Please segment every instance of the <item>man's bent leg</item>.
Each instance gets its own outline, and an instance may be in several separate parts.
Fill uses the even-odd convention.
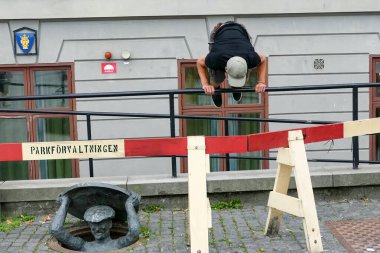
[[[225,78],[225,72],[220,70],[216,70],[208,69],[210,80],[210,84],[215,87],[216,92],[219,88],[220,90],[220,85],[221,85]],[[221,107],[222,103],[222,97],[221,93],[217,92],[212,96],[212,98],[213,102],[216,107]]]

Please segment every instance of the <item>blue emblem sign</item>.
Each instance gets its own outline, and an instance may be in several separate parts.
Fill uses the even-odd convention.
[[[23,53],[28,54],[32,48],[35,40],[35,34],[33,33],[16,33],[16,40],[19,47]]]
[[[14,50],[16,55],[36,55],[37,53],[37,31],[30,28],[24,27],[21,28],[13,31],[14,33]]]

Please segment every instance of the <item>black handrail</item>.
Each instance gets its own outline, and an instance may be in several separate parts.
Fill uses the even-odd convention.
[[[87,135],[88,140],[91,140],[92,138],[91,121],[91,116],[92,115],[88,114],[86,115]],[[90,177],[93,177],[94,173],[93,172],[93,158],[89,158],[89,173]]]
[[[204,94],[203,89],[186,89],[184,90],[164,90],[142,91],[117,92],[95,93],[83,93],[55,95],[23,96],[0,97],[0,101],[42,100],[47,99],[65,99],[86,98],[146,96],[158,96],[162,95],[169,96],[169,114],[132,113],[95,112],[93,111],[68,111],[56,110],[34,109],[29,110],[23,109],[4,109],[0,108],[0,112],[13,113],[27,113],[50,114],[73,115],[82,115],[86,116],[87,126],[87,131],[88,139],[91,140],[91,116],[111,116],[128,117],[151,118],[170,118],[170,136],[175,138],[175,119],[199,119],[224,120],[226,134],[228,135],[228,120],[241,121],[250,121],[267,122],[286,123],[309,124],[325,124],[338,123],[334,121],[303,120],[281,119],[246,118],[224,117],[193,115],[175,115],[174,110],[174,94]],[[379,86],[379,83],[354,83],[350,84],[333,84],[319,85],[297,86],[269,87],[265,90],[270,93],[276,92],[321,90],[342,89],[352,89],[352,120],[358,120],[358,89]],[[339,162],[352,162],[354,170],[358,168],[359,163],[380,163],[376,161],[359,160],[359,144],[358,137],[352,137],[353,143],[352,147],[353,151],[353,161],[332,159],[311,159],[308,161]],[[229,93],[238,91],[243,92],[252,92],[252,89],[246,88],[242,88],[234,89],[229,88],[225,89],[220,89],[216,92],[225,93]],[[229,159],[249,159],[272,160],[272,158],[254,157],[235,157],[227,154],[224,158]],[[172,176],[177,177],[176,158],[182,156],[171,156],[172,162]],[[93,160],[89,159],[90,176],[93,177]]]
[[[356,135],[355,137],[352,137],[353,161],[353,169],[358,169],[359,161],[359,139]],[[358,87],[354,87],[352,90],[352,114],[352,119],[355,120],[353,121],[358,120]]]
[[[172,94],[169,94],[169,102],[170,120],[170,131],[171,137],[175,137],[175,120],[174,122],[175,117],[174,94],[170,93]],[[175,177],[177,176],[177,170],[176,161],[176,157],[174,156],[171,157],[172,167],[172,176]]]
[[[250,121],[266,122],[283,123],[306,124],[329,124],[338,123],[338,121],[330,121],[308,120],[302,120],[282,119],[278,119],[270,118],[272,119],[256,118],[250,118],[238,117],[240,118],[232,117],[223,117],[195,115],[182,115],[160,114],[138,113],[115,113],[105,112],[83,111],[64,111],[56,110],[26,109],[4,109],[0,108],[0,112],[17,113],[27,113],[50,114],[75,115],[88,116],[86,115],[99,116],[129,117],[144,118],[159,118],[190,119],[199,119],[222,120]]]
[[[201,89],[194,88],[192,89],[188,89],[180,90],[181,89],[166,90],[138,91],[120,92],[88,93],[65,94],[57,95],[48,95],[26,96],[0,97],[0,101],[8,101],[31,100],[54,99],[64,98],[62,99],[75,98],[89,98],[112,97],[135,96],[152,96],[174,94],[204,94],[204,91]],[[321,85],[299,86],[270,87],[265,90],[268,92],[298,91],[317,90],[337,89],[358,88],[363,88],[379,86],[380,83],[355,83],[351,84],[331,84]],[[225,93],[229,93],[233,91],[246,92],[251,92],[252,90],[251,88],[237,88],[232,90],[231,88],[219,89],[215,92]]]

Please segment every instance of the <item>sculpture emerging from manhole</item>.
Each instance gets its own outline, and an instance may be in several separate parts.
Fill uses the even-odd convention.
[[[79,184],[72,187],[58,196],[58,201],[60,206],[50,226],[50,233],[63,245],[68,249],[72,250],[90,252],[102,252],[120,249],[128,246],[134,243],[139,239],[140,229],[137,213],[141,198],[137,193],[126,191],[122,188],[111,185],[99,183],[87,183],[85,184]],[[84,219],[88,224],[94,239],[93,241],[87,241],[78,236],[74,236],[64,228],[64,223],[68,212],[77,218]],[[127,221],[128,227],[128,231],[126,235],[113,239],[110,233],[112,226],[112,219],[123,223]]]

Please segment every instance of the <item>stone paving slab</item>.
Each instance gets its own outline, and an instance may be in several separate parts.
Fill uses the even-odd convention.
[[[243,204],[243,209],[213,210],[212,215],[213,228],[209,230],[209,253],[229,253],[274,252],[301,253],[307,251],[302,219],[285,213],[278,237],[268,237],[263,235],[267,214],[267,206],[251,206]],[[188,236],[186,228],[188,220],[187,210],[164,210],[154,213],[138,212],[142,226],[149,228],[149,238],[140,240],[133,248],[126,248],[123,252],[143,253],[168,252],[186,253],[190,251],[187,246]],[[324,250],[324,252],[348,252],[339,242],[326,224],[327,221],[336,221],[380,217],[380,200],[361,200],[323,201],[316,202]],[[48,248],[46,242],[50,238],[48,231],[49,221],[44,222],[44,216],[40,216],[30,225],[24,225],[7,233],[0,233],[0,253],[7,253],[34,253],[57,252]],[[69,222],[75,222],[75,218],[69,218]]]

